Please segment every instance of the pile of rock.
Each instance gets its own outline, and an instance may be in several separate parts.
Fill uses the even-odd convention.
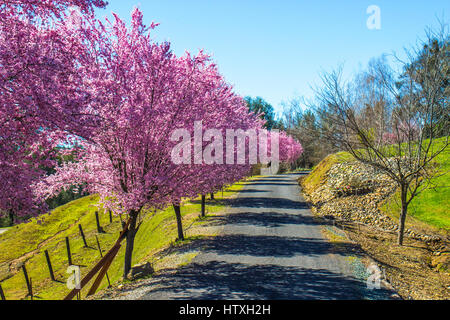
[[[309,201],[314,205],[313,209],[321,215],[330,215],[345,220],[354,221],[379,228],[386,231],[398,231],[398,223],[379,210],[381,204],[396,191],[397,186],[385,173],[370,166],[362,164],[358,162],[347,162],[333,165],[327,173],[326,178],[321,185],[308,195]],[[406,228],[405,233],[407,236],[425,241],[435,241],[440,239],[437,235],[428,235]]]

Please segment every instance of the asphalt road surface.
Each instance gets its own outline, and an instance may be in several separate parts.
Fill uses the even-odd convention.
[[[314,219],[310,210],[301,195],[297,180],[300,175],[290,174],[265,177],[256,180],[246,186],[236,199],[232,200],[230,212],[225,218],[222,234],[206,243],[201,253],[188,265],[181,268],[174,272],[158,275],[138,286],[124,298],[128,299],[163,300],[170,299],[274,299],[313,299],[383,299],[388,297],[388,293],[381,290],[368,290],[365,279],[361,274],[361,267],[365,271],[364,267],[355,254],[355,249],[352,244],[337,247],[328,241],[321,232],[321,224]]]

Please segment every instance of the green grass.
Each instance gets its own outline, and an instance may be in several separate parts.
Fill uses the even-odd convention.
[[[313,168],[312,172],[304,179],[303,184],[306,189],[308,193],[318,188],[321,184],[325,182],[327,172],[330,170],[332,166],[340,162],[350,161],[352,158],[350,154],[343,152],[339,152],[341,153],[332,154],[328,156],[323,160],[319,164]]]
[[[0,217],[0,228],[8,228],[10,225],[10,219],[5,217]]]
[[[26,299],[27,290],[23,274],[19,267],[24,260],[29,276],[32,280],[35,299],[62,299],[68,292],[65,282],[68,277],[66,271],[68,266],[65,242],[65,237],[69,237],[70,241],[73,263],[81,266],[81,272],[82,276],[86,274],[100,258],[95,239],[96,232],[95,214],[98,197],[94,195],[79,199],[55,209],[51,213],[39,217],[40,224],[36,218],[27,223],[18,225],[0,236],[0,282],[5,293],[7,299]],[[174,244],[177,237],[177,230],[175,216],[171,206],[164,210],[156,212],[144,212],[143,217],[143,222],[136,237],[133,255],[133,265],[144,262],[152,261],[156,253]],[[100,222],[106,233],[97,235],[104,253],[109,250],[116,240],[121,229],[121,223],[118,216],[113,216],[113,223],[109,223],[109,215],[100,211]],[[199,219],[200,201],[186,201],[182,207],[183,224],[185,228],[205,223],[205,219]],[[111,282],[115,283],[121,279],[124,256],[124,244],[108,271]],[[207,200],[207,212],[212,213],[222,211],[225,207],[220,201],[223,192],[219,192],[215,195],[218,201]],[[56,279],[61,282],[51,282],[44,254],[45,249],[49,251]],[[226,189],[223,194],[224,198],[231,197],[244,187],[245,182],[240,182]],[[84,248],[82,239],[79,233],[78,224],[82,225],[90,248]],[[105,288],[107,284],[105,277],[100,288]],[[187,241],[193,241],[188,236]]]
[[[412,224],[416,220],[438,229],[442,229],[446,231],[450,231],[450,157],[450,152],[448,148],[435,159],[440,168],[440,174],[432,179],[432,185],[414,198],[408,208],[408,213]],[[400,212],[400,195],[398,191],[396,194],[383,205],[382,210],[393,217],[398,219]],[[435,148],[442,147],[445,137],[436,141]]]

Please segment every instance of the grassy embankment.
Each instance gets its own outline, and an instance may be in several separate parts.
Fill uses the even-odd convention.
[[[27,292],[24,276],[19,266],[25,261],[27,270],[32,282],[35,299],[62,299],[67,293],[66,280],[69,276],[66,272],[68,266],[65,239],[69,236],[73,263],[81,266],[82,277],[100,258],[95,239],[97,232],[95,217],[96,205],[99,197],[94,195],[79,199],[55,209],[50,213],[33,219],[28,223],[17,225],[0,236],[0,281],[7,299],[26,299]],[[156,212],[146,212],[143,216],[143,222],[136,238],[133,256],[133,265],[150,261],[157,272],[159,265],[163,265],[164,257],[158,257],[157,253],[172,245],[176,245],[177,231],[175,216],[171,206],[165,210]],[[209,219],[199,219],[200,205],[199,201],[187,201],[182,207],[183,222],[186,235],[186,242],[202,236],[197,234],[192,235],[190,230],[203,224]],[[120,217],[113,216],[113,223],[110,223],[108,214],[100,212],[100,221],[105,233],[97,235],[104,253],[111,247],[118,237],[121,227]],[[111,282],[115,283],[121,279],[124,254],[124,244],[108,272]],[[223,211],[225,206],[219,201],[222,197],[222,192],[216,194],[217,201],[207,201],[207,213],[213,213]],[[225,190],[223,197],[228,198],[236,194],[246,183],[242,182],[234,185]],[[51,281],[44,253],[48,249],[57,282]],[[85,249],[78,227],[78,223],[82,225],[89,247]],[[188,255],[183,258],[186,263],[194,257]],[[100,290],[107,286],[106,277],[102,283]]]
[[[450,208],[449,204],[450,194],[450,156],[450,152],[448,149],[436,158],[436,162],[439,166],[442,175],[436,177],[432,179],[432,187],[425,190],[413,199],[408,209],[407,225],[415,225],[427,229],[441,230],[450,231]],[[304,190],[309,193],[321,185],[326,180],[326,174],[334,164],[351,160],[353,159],[349,154],[341,152],[336,154],[330,155],[314,168],[310,175],[305,178],[303,184],[307,190]],[[386,214],[396,220],[398,219],[400,211],[400,197],[398,191],[385,202],[380,209]],[[436,140],[435,149],[442,145],[444,139]]]

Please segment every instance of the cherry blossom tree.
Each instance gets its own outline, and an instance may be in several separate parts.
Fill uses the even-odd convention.
[[[292,163],[296,161],[302,154],[304,150],[301,144],[295,139],[291,136],[287,134],[282,130],[279,134],[279,161],[286,163]]]
[[[262,163],[267,164],[271,161],[278,161],[288,163],[294,162],[302,154],[303,150],[300,144],[296,140],[282,132],[276,130],[272,131],[264,130],[264,122],[254,122],[252,127],[234,124],[236,128],[241,128],[242,131],[246,131],[245,137],[236,139],[237,141],[232,140],[232,165],[227,165],[205,166],[205,170],[210,170],[212,174],[203,174],[199,179],[200,183],[197,186],[197,191],[201,195],[201,210],[202,216],[205,216],[205,206],[206,194],[210,193],[212,194],[227,185],[233,184],[249,174],[252,164]],[[244,146],[241,146],[245,152],[240,160],[239,141],[241,138]],[[226,163],[228,154],[221,159],[221,163]],[[279,151],[272,153],[272,147],[275,147]],[[251,134],[249,134],[253,129],[253,140],[250,139]],[[227,152],[229,146],[226,146],[223,155]],[[253,157],[251,154],[252,147],[254,152]],[[272,140],[276,143],[272,146]],[[226,143],[230,143],[229,139]]]
[[[88,192],[99,194],[104,208],[128,215],[130,220],[127,234],[124,273],[125,278],[131,269],[131,262],[135,236],[139,228],[138,215],[144,207],[163,208],[170,204],[178,205],[181,199],[194,197],[206,175],[215,175],[214,169],[201,163],[175,164],[171,155],[176,143],[170,139],[172,131],[182,128],[189,133],[194,133],[195,123],[201,121],[208,128],[224,128],[235,124],[244,129],[255,126],[257,116],[249,114],[242,99],[234,94],[231,87],[226,84],[209,57],[201,52],[196,57],[187,53],[182,57],[173,56],[168,43],[157,44],[151,41],[150,33],[157,25],[152,23],[148,29],[143,23],[142,13],[137,9],[133,12],[131,27],[127,28],[123,20],[116,16],[113,22],[102,23],[98,20],[82,19],[70,33],[83,38],[84,50],[91,55],[79,60],[79,70],[83,75],[82,87],[91,88],[93,97],[88,108],[98,121],[87,139],[78,139],[82,146],[76,162],[64,164],[56,169],[56,173],[36,184],[35,189],[39,197],[47,198],[74,184],[85,184]]]
[[[15,216],[24,216],[41,212],[45,209],[41,201],[35,201],[32,196],[31,184],[44,174],[43,168],[54,166],[55,148],[59,141],[66,139],[68,131],[83,134],[82,130],[86,130],[87,119],[83,116],[84,108],[89,97],[79,86],[81,74],[77,71],[76,62],[79,47],[75,37],[62,36],[61,29],[68,7],[78,7],[82,13],[92,14],[94,7],[104,7],[106,3],[99,0],[68,0],[64,1],[46,0],[42,1],[0,0],[0,167],[0,179],[3,183],[0,193],[0,213],[8,213],[11,218]]]
[[[6,19],[12,18],[17,18],[18,16],[25,15],[30,18],[49,18],[54,17],[59,19],[63,18],[68,8],[78,8],[83,14],[92,14],[95,7],[104,8],[107,4],[107,2],[102,0],[0,0],[0,17]],[[46,23],[44,19],[41,23]]]

